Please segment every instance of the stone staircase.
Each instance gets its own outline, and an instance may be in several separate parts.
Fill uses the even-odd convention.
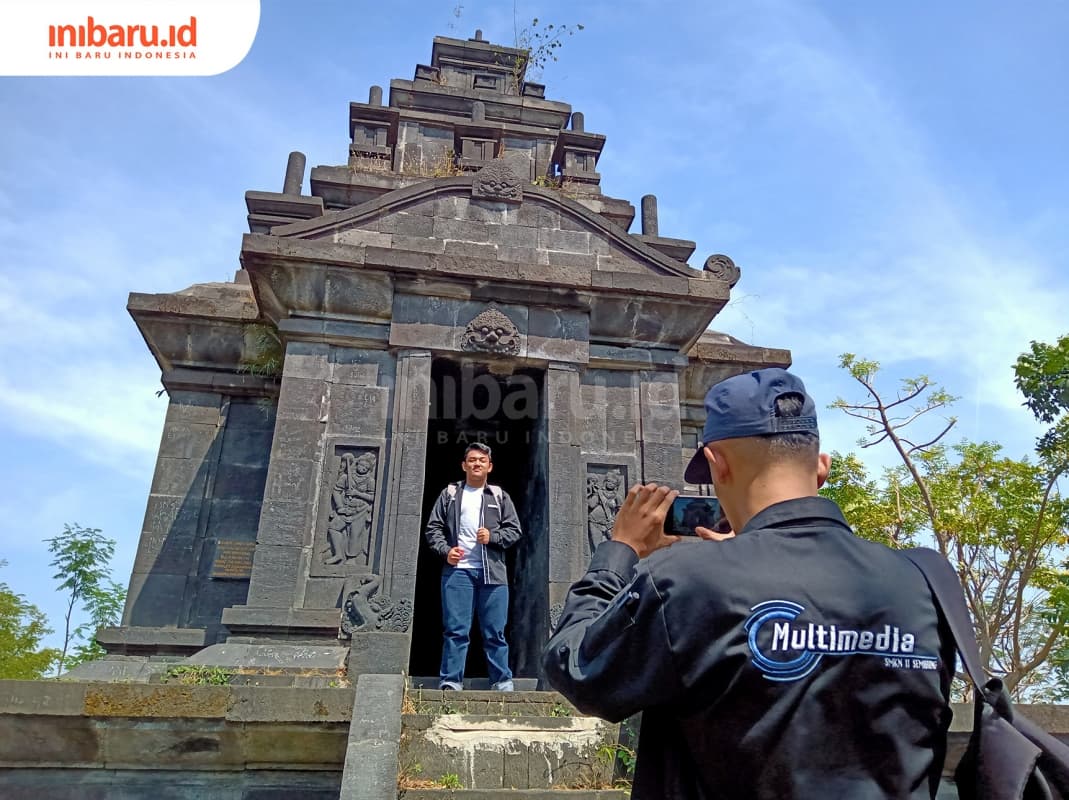
[[[566,797],[570,800],[625,800],[628,796],[625,767],[629,752],[621,742],[621,726],[581,715],[555,692],[523,691],[508,693],[485,691],[446,691],[422,688],[407,688],[403,698],[399,755],[398,798],[417,800],[444,797],[471,800],[506,798],[549,800]],[[626,741],[631,734],[625,724],[622,732]]]

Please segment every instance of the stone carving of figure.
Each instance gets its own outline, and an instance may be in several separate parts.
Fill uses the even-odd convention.
[[[369,574],[353,579],[347,580],[342,592],[343,604],[340,627],[343,634],[350,635],[355,632],[373,630],[405,633],[411,624],[412,614],[411,602],[403,600],[395,604],[390,597],[378,593],[381,585],[381,576]]]
[[[499,308],[491,307],[477,315],[468,325],[462,338],[462,349],[466,351],[478,351],[506,355],[518,355],[520,351],[520,334],[514,323]]]
[[[328,523],[327,535],[330,552],[324,563],[331,565],[340,564],[349,559],[360,558],[367,564],[369,554],[372,513],[375,491],[375,478],[376,454],[369,452],[363,452],[358,455],[346,452],[342,457],[337,479],[331,495],[331,511]]]
[[[603,476],[588,475],[587,488],[588,520],[588,537],[591,553],[601,542],[610,539],[616,514],[624,501],[625,491],[623,476],[620,470],[608,470]]]

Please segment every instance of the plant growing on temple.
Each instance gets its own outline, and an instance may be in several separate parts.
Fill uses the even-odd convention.
[[[265,323],[253,323],[245,326],[245,346],[240,371],[262,377],[276,377],[282,374],[284,356],[282,343],[276,327]]]
[[[59,655],[59,651],[51,648],[41,648],[41,640],[52,632],[43,613],[35,606],[27,602],[22,595],[16,593],[4,582],[0,582],[0,679],[38,679],[44,677]],[[0,567],[6,566],[6,562],[0,559]]]
[[[1040,452],[1038,461],[1008,459],[997,443],[964,441],[951,447],[942,442],[955,423],[953,417],[940,419],[933,428],[929,415],[950,408],[955,398],[923,376],[902,381],[897,392],[891,393],[878,387],[879,364],[845,354],[840,363],[863,388],[867,397],[858,403],[838,399],[832,406],[867,422],[862,447],[891,446],[900,464],[873,481],[856,459],[845,458],[838,475],[833,474],[828,494],[843,503],[847,517],[861,534],[897,546],[907,546],[922,538],[928,539],[956,567],[975,625],[984,668],[1002,678],[1015,697],[1036,697],[1051,693],[1052,657],[1065,645],[1069,610],[1069,587],[1059,552],[1069,541],[1069,505],[1056,489],[1066,461],[1053,458],[1055,451]]]
[[[66,604],[62,646],[55,664],[57,676],[76,664],[102,656],[104,651],[92,640],[98,627],[118,624],[125,597],[125,589],[111,580],[110,563],[115,551],[116,542],[104,536],[100,529],[64,524],[64,534],[45,540],[54,558],[49,564],[57,570],[53,578],[59,582],[58,589],[65,594]],[[88,621],[78,625],[73,624],[78,612],[89,616]]]
[[[515,48],[525,51],[525,55],[517,57],[513,66],[513,80],[517,89],[523,80],[540,81],[547,63],[558,61],[558,53],[567,38],[584,29],[582,24],[570,25],[540,24],[538,18],[534,18],[530,24],[521,29],[517,25],[514,5],[514,44]]]

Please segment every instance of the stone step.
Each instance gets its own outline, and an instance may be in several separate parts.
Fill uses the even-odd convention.
[[[531,789],[461,790],[438,787],[440,788],[428,788],[406,789],[398,795],[406,800],[433,800],[444,797],[453,798],[457,800],[498,800],[502,798],[515,798],[515,800],[573,800],[627,800],[630,795],[626,789],[579,790],[567,789]]]
[[[419,790],[458,788],[490,792],[492,796],[514,790],[567,790],[571,798],[577,790],[611,789],[619,772],[617,761],[619,726],[594,718],[577,715],[559,716],[539,716],[519,713],[523,703],[504,703],[505,709],[498,713],[403,713],[399,760],[400,768],[399,786]]]
[[[558,693],[543,691],[521,691],[507,692],[485,691],[456,691],[422,688],[408,688],[405,697],[404,712],[418,714],[462,713],[469,714],[504,714],[508,716],[532,716],[565,717],[578,716],[579,712]]]

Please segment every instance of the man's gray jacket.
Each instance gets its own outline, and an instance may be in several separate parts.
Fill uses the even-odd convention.
[[[515,544],[523,536],[517,513],[509,495],[497,485],[485,484],[482,493],[481,526],[490,530],[490,542],[483,547],[483,576],[485,583],[495,585],[507,584],[508,580],[505,556],[505,550]],[[464,480],[448,485],[440,494],[431,511],[424,534],[430,548],[444,560],[451,548],[457,546],[460,523],[460,503],[456,500],[463,494]]]

